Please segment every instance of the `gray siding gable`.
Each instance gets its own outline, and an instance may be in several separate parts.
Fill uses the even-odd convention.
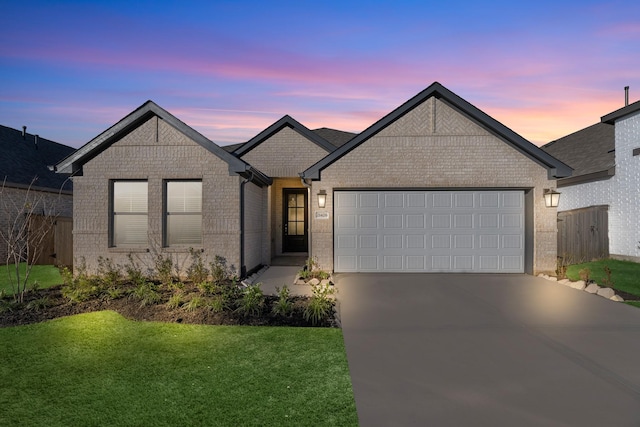
[[[550,179],[570,176],[573,171],[570,167],[542,150],[513,131],[449,90],[436,81],[427,88],[378,121],[348,142],[323,159],[300,174],[303,179],[319,180],[321,171],[361,144],[374,136],[422,103],[432,96],[443,101],[477,124],[507,143],[523,154],[547,169]]]
[[[229,165],[229,174],[238,174],[261,186],[271,185],[271,179],[245,162],[229,153],[150,100],[149,100],[118,122],[97,136],[73,153],[58,163],[55,167],[56,172],[64,174],[82,175],[82,166],[151,117],[155,115],[224,161]]]

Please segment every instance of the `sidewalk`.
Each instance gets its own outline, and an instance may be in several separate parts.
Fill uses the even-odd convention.
[[[265,295],[277,295],[276,287],[281,288],[285,285],[290,289],[291,296],[311,296],[311,287],[308,285],[296,285],[294,282],[298,272],[303,268],[300,266],[274,266],[272,265],[253,280],[253,284],[261,283],[261,289]]]

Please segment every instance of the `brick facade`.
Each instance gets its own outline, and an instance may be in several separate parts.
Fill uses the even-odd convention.
[[[441,100],[431,97],[383,130],[348,153],[322,171],[320,181],[313,182],[311,194],[315,194],[322,189],[328,193],[326,211],[333,212],[332,198],[334,189],[345,188],[389,188],[450,189],[515,188],[530,191],[530,197],[525,197],[533,213],[533,224],[527,232],[527,239],[533,239],[530,257],[533,273],[554,271],[556,267],[556,210],[544,207],[543,188],[555,187],[555,182],[547,179],[547,169],[522,154],[511,146],[468,119]],[[312,213],[312,255],[317,256],[322,269],[333,270],[333,220],[315,220]],[[312,197],[311,212],[318,210],[316,197]]]
[[[176,248],[163,248],[163,181],[171,179],[201,179],[203,184],[202,207],[202,245],[195,249],[202,249],[206,262],[212,261],[215,255],[224,256],[230,265],[240,268],[240,188],[241,178],[237,175],[229,175],[228,164],[193,141],[158,117],[152,117],[89,161],[83,166],[83,175],[74,177],[74,193],[77,201],[74,206],[74,256],[76,264],[82,257],[86,260],[88,271],[96,271],[98,256],[108,257],[118,264],[125,265],[129,253],[146,268],[153,268],[154,255],[172,256],[175,263],[186,268],[189,264],[188,247]],[[114,248],[109,246],[110,220],[110,181],[123,179],[140,179],[148,181],[148,222],[149,244],[134,248]]]

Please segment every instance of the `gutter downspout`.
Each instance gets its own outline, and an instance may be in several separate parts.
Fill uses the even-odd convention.
[[[246,273],[245,256],[245,241],[244,243],[245,231],[245,184],[253,179],[255,173],[251,170],[249,170],[250,175],[242,180],[240,184],[240,277],[243,279]]]
[[[308,249],[307,247],[308,255],[308,259],[312,259],[312,235],[311,231],[312,219],[312,211],[311,207],[312,203],[311,194],[311,190],[312,184],[308,183],[304,177],[301,177],[301,182],[308,190],[308,202],[309,206],[308,213]]]

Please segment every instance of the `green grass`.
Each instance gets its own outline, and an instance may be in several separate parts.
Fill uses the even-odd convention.
[[[47,288],[54,285],[62,284],[62,280],[58,268],[52,265],[34,265],[30,273],[27,286],[31,286],[34,282],[38,281],[39,288]],[[9,274],[14,278],[14,284],[15,282],[15,269],[14,265],[7,266],[7,264],[0,266],[0,291],[4,290],[8,294],[13,294],[14,292],[10,283]],[[24,277],[26,267],[26,263],[20,263],[20,273],[21,277]]]
[[[170,426],[191,425],[214,426],[320,426],[324,425],[357,426],[357,418],[341,329],[330,328],[245,327],[188,325],[129,321],[111,310],[62,318],[39,324],[0,329],[0,426]]]
[[[573,265],[567,267],[567,278],[574,280],[580,280],[579,270],[589,268],[591,272],[590,278],[600,285],[604,285],[604,279],[606,276],[604,270],[604,266],[608,266],[611,270],[611,277],[614,284],[614,289],[620,290],[637,296],[640,301],[640,263],[608,259]]]

